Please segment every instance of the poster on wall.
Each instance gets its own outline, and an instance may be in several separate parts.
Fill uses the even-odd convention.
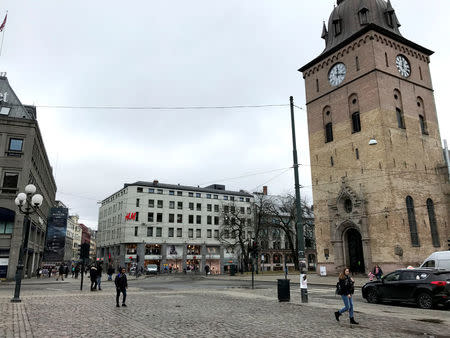
[[[47,227],[47,234],[44,254],[43,261],[47,263],[55,263],[62,262],[64,258],[65,244],[67,226],[68,212],[68,208],[55,207],[57,208],[51,208],[50,213],[48,220]]]
[[[166,255],[167,259],[180,259],[182,258],[183,248],[182,246],[174,245],[168,245]]]

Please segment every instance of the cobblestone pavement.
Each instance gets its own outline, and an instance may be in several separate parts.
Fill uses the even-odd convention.
[[[276,288],[251,290],[239,288],[202,290],[196,289],[157,291],[146,291],[131,286],[128,291],[127,308],[116,308],[113,285],[105,283],[103,291],[91,292],[44,290],[38,293],[24,294],[22,303],[16,304],[10,303],[10,289],[7,293],[0,290],[0,337],[170,337],[339,337],[386,337],[445,336],[450,334],[450,326],[446,323],[430,323],[378,314],[356,313],[355,317],[362,325],[351,327],[348,323],[348,316],[341,317],[341,322],[337,324],[333,314],[335,307],[330,304],[322,303],[303,305],[295,300],[300,298],[295,292],[291,294],[293,300],[289,303],[279,303],[276,298]]]

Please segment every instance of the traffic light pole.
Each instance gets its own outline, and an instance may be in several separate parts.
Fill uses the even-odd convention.
[[[83,279],[85,268],[84,263],[85,261],[83,257],[82,262],[81,274],[81,278],[80,291],[84,290],[83,289]]]
[[[296,226],[297,230],[298,260],[300,273],[300,279],[301,297],[302,303],[308,303],[307,281],[305,252],[304,233],[302,218],[302,215],[300,193],[300,188],[298,168],[298,160],[296,142],[295,128],[294,111],[294,103],[292,95],[290,98],[290,108],[292,129],[293,147],[294,174],[295,182],[296,208],[297,222]]]

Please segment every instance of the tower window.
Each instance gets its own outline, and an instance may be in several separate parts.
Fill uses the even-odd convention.
[[[333,168],[334,165],[334,160],[332,156],[330,158],[330,163]]]
[[[368,14],[369,10],[367,8],[363,8],[359,11],[359,15],[360,23],[361,25],[365,25],[368,24]]]
[[[352,114],[352,132],[355,133],[360,132],[361,130],[360,113],[358,112],[356,112]]]
[[[399,90],[395,88],[394,93],[395,103],[396,111],[396,115],[398,126],[398,128],[405,129],[406,129],[405,124],[403,110],[401,95]]]
[[[423,101],[421,97],[418,97],[417,100],[417,105],[419,109],[419,121],[422,135],[428,135],[427,126],[426,120],[425,109]]]
[[[417,230],[417,225],[415,215],[414,204],[413,200],[411,196],[407,196],[406,199],[406,203],[408,219],[410,230],[411,240],[412,246],[416,246],[414,247],[420,246],[419,238]]]
[[[422,134],[425,135],[427,135],[428,134],[426,130],[425,121],[423,116],[421,115],[419,115],[419,120]]]
[[[334,21],[333,20],[333,24],[335,36],[337,36],[341,34],[342,27],[341,26],[341,21],[342,20],[338,19]]]
[[[355,59],[356,65],[356,70],[359,71],[360,69],[359,58],[357,55]]]
[[[325,127],[326,141],[326,143],[332,142],[333,140],[333,136],[332,123],[327,123]]]
[[[431,199],[427,199],[427,209],[429,218],[432,241],[434,247],[440,247],[440,243],[435,213],[433,201]]]
[[[360,158],[359,154],[359,150],[357,147],[355,150],[356,159],[359,160]]]
[[[422,70],[420,66],[419,67],[420,80],[423,80]]]
[[[319,81],[320,80],[316,79],[316,91],[319,92]]]

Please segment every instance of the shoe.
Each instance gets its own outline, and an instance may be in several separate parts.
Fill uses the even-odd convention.
[[[335,315],[336,320],[339,322],[339,317],[342,315],[338,312],[340,311],[338,311],[334,313]]]
[[[120,305],[118,304],[116,304],[116,307],[120,307]]]
[[[350,324],[358,325],[360,324],[353,319],[355,318],[350,318]]]
[[[126,307],[128,306],[124,303],[123,302],[122,307]]]
[[[103,289],[100,288],[97,290],[101,291]]]

